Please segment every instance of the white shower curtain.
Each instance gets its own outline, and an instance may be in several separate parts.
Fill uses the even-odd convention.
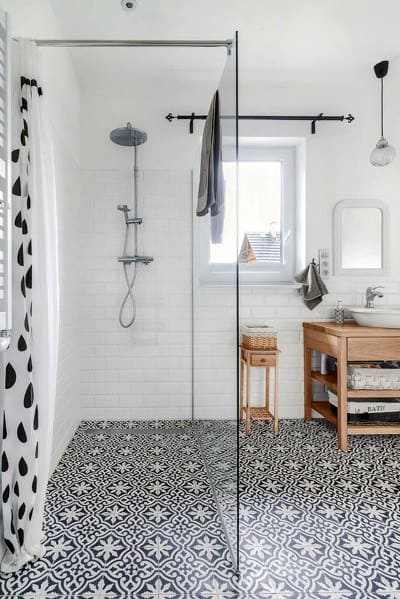
[[[12,293],[13,323],[11,346],[4,354],[4,384],[1,388],[2,428],[1,453],[2,458],[1,495],[0,555],[2,572],[16,571],[26,563],[42,555],[42,523],[51,449],[57,364],[58,320],[57,250],[54,171],[51,140],[46,120],[45,99],[41,86],[38,51],[34,43],[25,41],[13,42],[13,64],[16,86],[13,96],[12,209]]]

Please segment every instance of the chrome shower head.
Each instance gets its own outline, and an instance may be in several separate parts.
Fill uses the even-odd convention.
[[[123,127],[112,130],[110,134],[110,138],[112,142],[122,146],[133,147],[139,146],[147,141],[147,133],[142,130],[134,128],[130,122],[128,122],[126,127]]]

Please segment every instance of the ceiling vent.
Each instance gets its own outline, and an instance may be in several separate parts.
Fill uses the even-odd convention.
[[[131,11],[137,8],[137,0],[122,0],[121,3],[122,8],[127,11]]]

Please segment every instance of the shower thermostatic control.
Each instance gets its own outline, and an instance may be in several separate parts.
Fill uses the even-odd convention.
[[[146,265],[147,265],[154,261],[154,258],[149,256],[120,256],[122,257],[118,257],[118,262],[124,263],[125,264],[138,263],[142,263]]]

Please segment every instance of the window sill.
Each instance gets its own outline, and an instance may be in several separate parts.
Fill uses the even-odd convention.
[[[243,281],[239,274],[239,287],[275,288],[296,289],[300,289],[302,285],[292,281],[274,281],[244,280]],[[232,276],[232,281],[224,280],[211,277],[209,278],[205,277],[200,279],[200,287],[236,287],[236,281]]]

